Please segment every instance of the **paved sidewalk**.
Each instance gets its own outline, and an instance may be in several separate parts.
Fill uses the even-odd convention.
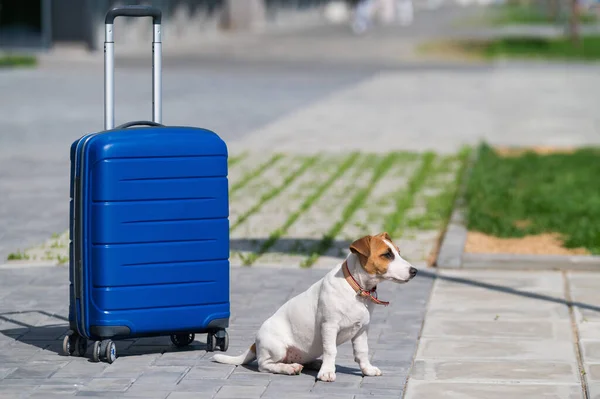
[[[457,151],[462,145],[473,145],[483,139],[494,145],[517,146],[580,146],[600,143],[600,117],[594,105],[600,83],[599,67],[516,65],[483,70],[386,71],[353,86],[340,90],[325,98],[266,125],[232,143],[233,150],[249,149],[257,151],[283,151],[309,153],[318,147],[321,151],[344,152],[352,150],[386,152],[391,148],[401,150],[431,150],[444,153]]]
[[[600,296],[597,288],[600,284],[600,275],[593,273],[569,273],[565,276],[560,272],[441,271],[434,285],[418,350],[406,393],[406,399],[481,398],[553,398],[568,399],[600,397]],[[582,379],[589,385],[590,396],[583,396]],[[580,364],[585,364],[585,371],[580,371]],[[580,348],[583,356],[577,355]]]
[[[407,285],[384,284],[380,285],[380,297],[391,301],[390,306],[377,308],[373,319],[369,342],[373,363],[382,369],[384,376],[363,378],[353,358],[350,344],[340,346],[336,363],[338,371],[336,383],[315,382],[316,372],[307,371],[298,376],[273,375],[257,371],[255,363],[247,367],[237,367],[213,363],[205,350],[205,335],[199,335],[190,350],[176,350],[167,338],[158,338],[118,341],[117,348],[119,357],[112,365],[90,362],[90,348],[86,358],[61,356],[62,337],[67,330],[68,302],[68,268],[58,267],[0,269],[0,398],[62,398],[71,396],[160,398],[180,399],[185,398],[279,398],[294,399],[317,398],[362,399],[375,396],[381,399],[400,398],[412,362],[432,279],[426,275],[417,277]],[[327,272],[322,269],[243,268],[233,267],[231,279],[232,310],[229,354],[238,354],[252,344],[257,327],[287,299],[303,290]]]

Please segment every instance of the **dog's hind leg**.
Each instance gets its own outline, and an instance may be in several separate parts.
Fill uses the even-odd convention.
[[[300,356],[294,348],[287,349],[282,346],[273,346],[268,348],[260,348],[257,357],[259,371],[290,375],[300,374],[304,366],[298,362],[300,360]]]
[[[274,362],[270,359],[259,363],[258,367],[260,372],[269,372],[278,374],[282,374],[291,375],[300,374],[303,368],[303,365],[296,363],[278,363]]]

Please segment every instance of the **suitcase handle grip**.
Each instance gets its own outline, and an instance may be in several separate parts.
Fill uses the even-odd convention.
[[[149,6],[137,5],[130,6],[116,7],[107,12],[105,19],[105,24],[113,24],[115,18],[120,16],[135,17],[152,17],[154,25],[161,25],[162,12],[157,8]]]
[[[158,8],[146,6],[124,6],[113,8],[108,11],[105,18],[104,66],[104,129],[107,130],[113,129],[115,125],[114,84],[115,79],[114,74],[115,65],[114,58],[114,19],[119,16],[142,17],[153,17],[152,66],[152,120],[156,123],[162,123],[162,52],[161,25],[162,13]]]
[[[165,127],[162,124],[150,121],[131,121],[118,126],[114,129],[123,129],[128,128],[134,126],[148,126]]]

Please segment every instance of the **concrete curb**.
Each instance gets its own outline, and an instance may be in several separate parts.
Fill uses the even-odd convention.
[[[462,258],[467,235],[467,230],[465,226],[464,219],[465,194],[467,183],[473,167],[479,156],[479,146],[476,146],[468,159],[465,172],[463,174],[458,190],[457,196],[449,223],[443,235],[442,241],[435,265],[439,268],[460,268],[462,265]]]
[[[444,234],[435,265],[438,269],[509,270],[549,270],[580,271],[595,271],[600,272],[600,256],[586,255],[567,256],[561,255],[536,255],[518,254],[468,253],[464,252],[467,235],[464,212],[466,185],[473,166],[479,154],[477,148],[468,162],[467,169],[463,177],[449,224]]]

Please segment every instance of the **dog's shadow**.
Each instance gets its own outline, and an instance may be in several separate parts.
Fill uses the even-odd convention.
[[[358,369],[344,366],[336,365],[336,374],[344,374],[358,376],[362,376],[362,372]],[[307,375],[313,377],[316,381],[319,370],[315,368],[304,367],[301,373]],[[248,364],[239,366],[247,370],[259,373],[258,365],[256,361],[254,361]]]

